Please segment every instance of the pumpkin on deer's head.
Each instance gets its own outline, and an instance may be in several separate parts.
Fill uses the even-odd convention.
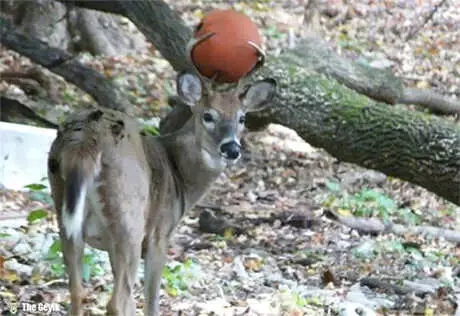
[[[188,43],[187,52],[189,58],[198,72],[203,76],[219,83],[230,83],[237,82],[244,77],[262,65],[264,61],[264,54],[261,48],[261,37],[255,24],[244,14],[231,10],[215,10],[205,16],[196,28],[194,38]]]

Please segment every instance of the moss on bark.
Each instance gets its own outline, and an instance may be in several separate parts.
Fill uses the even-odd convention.
[[[460,127],[440,118],[415,111],[409,111],[405,108],[376,102],[348,88],[336,81],[306,68],[294,65],[289,55],[282,58],[269,60],[265,68],[259,73],[257,77],[273,77],[278,80],[279,90],[272,107],[263,112],[251,114],[249,119],[278,123],[292,128],[305,140],[313,146],[323,148],[338,159],[381,171],[388,175],[400,178],[422,186],[455,203],[460,205]]]

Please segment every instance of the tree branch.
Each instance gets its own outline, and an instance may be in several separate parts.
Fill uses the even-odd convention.
[[[404,88],[403,92],[401,96],[398,100],[398,103],[405,104],[413,104],[425,107],[432,111],[436,113],[451,114],[456,114],[460,115],[460,100],[456,100],[447,98],[431,90],[412,88]]]
[[[189,28],[184,25],[179,15],[169,8],[168,4],[160,0],[146,1],[126,1],[122,0],[102,1],[93,1],[55,0],[69,5],[73,5],[84,8],[98,10],[109,13],[120,14],[130,19],[172,66],[177,71],[191,69],[189,64],[185,55],[185,48],[191,36],[191,32]]]
[[[384,102],[390,104],[413,104],[428,108],[434,112],[445,114],[460,114],[460,101],[455,100],[437,93],[432,90],[424,90],[408,88],[404,86],[402,79],[397,77],[389,70],[383,70],[357,63],[336,54],[325,41],[315,36],[307,36],[301,42],[292,52],[295,57],[291,61],[300,66],[309,68],[317,72],[322,73],[337,80],[348,87],[377,101]]]
[[[306,68],[293,65],[291,56],[287,53],[281,58],[268,60],[266,66],[261,69],[258,79],[265,77],[275,77],[279,84],[279,92],[272,107],[264,111],[248,115],[248,119],[257,117],[269,122],[284,125],[296,131],[299,136],[312,145],[324,149],[333,156],[343,161],[357,164],[421,186],[455,203],[460,205],[460,130],[457,125],[435,116],[431,116],[415,111],[408,111],[403,107],[377,103],[329,78],[311,71]]]
[[[14,123],[20,120],[24,120],[31,121],[35,123],[39,126],[56,129],[58,128],[58,125],[55,123],[43,118],[37,114],[31,109],[25,105],[16,100],[0,95],[0,121],[10,122]]]
[[[360,286],[366,286],[372,289],[379,289],[384,291],[390,294],[405,295],[412,293],[418,296],[422,296],[428,294],[426,293],[434,294],[437,289],[436,287],[424,284],[423,285],[415,282],[411,282],[406,280],[392,280],[393,282],[383,279],[368,277],[366,277],[360,280]]]
[[[185,50],[187,44],[192,35],[190,30],[183,22],[178,14],[170,9],[169,5],[164,2],[159,0],[151,1],[131,1],[117,0],[117,3],[123,7],[126,13],[125,16],[129,18],[147,38],[171,65],[177,72],[192,69],[186,57]]]
[[[327,215],[340,223],[363,233],[371,234],[392,233],[401,236],[408,234],[428,236],[432,236],[438,238],[443,238],[448,241],[456,243],[460,243],[460,233],[452,230],[429,226],[406,226],[398,224],[388,223],[384,223],[380,220],[376,218],[359,218],[352,216],[343,216],[331,210],[327,210]]]
[[[446,1],[447,0],[441,0],[440,2],[436,4],[429,14],[425,17],[423,23],[411,30],[408,34],[405,40],[406,41],[407,41],[411,40],[414,36],[416,34],[432,19],[434,15],[438,10]]]
[[[99,73],[91,68],[83,65],[77,61],[73,59],[73,56],[62,50],[48,46],[47,44],[36,39],[28,37],[18,32],[11,23],[2,17],[0,17],[0,43],[6,47],[15,51],[31,59],[32,61],[45,67],[51,71],[61,76],[67,81],[77,86],[92,96],[99,105],[117,110],[126,111],[129,103],[121,91],[110,81],[105,78]]]
[[[121,15],[125,15],[125,11],[123,7],[116,1],[86,0],[55,0],[55,1],[63,3],[69,6],[74,6],[82,8],[91,9],[107,13],[117,14]]]

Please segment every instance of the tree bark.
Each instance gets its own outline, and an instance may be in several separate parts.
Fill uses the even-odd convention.
[[[49,128],[57,129],[58,125],[38,115],[31,109],[25,105],[16,100],[0,95],[0,121],[15,123],[20,122],[32,122],[38,126]]]
[[[16,31],[13,25],[0,16],[0,42],[7,47],[29,58],[36,63],[41,65],[53,72],[61,76],[70,83],[74,84],[93,97],[97,103],[103,106],[117,110],[125,111],[129,110],[128,101],[122,92],[110,81],[105,78],[99,73],[73,59],[73,56],[62,50],[48,46],[47,44],[36,39],[28,37]]]
[[[73,53],[85,51],[95,55],[102,54],[108,56],[119,56],[147,49],[147,44],[143,35],[134,28],[131,23],[125,26],[127,20],[118,15],[90,10],[60,3],[53,0],[17,0],[9,7],[5,7],[6,11],[12,18],[19,31],[29,36],[46,42],[49,46],[58,48]]]
[[[460,101],[442,95],[430,90],[413,89],[405,87],[402,80],[394,75],[390,70],[383,70],[356,63],[338,55],[330,48],[326,42],[308,32],[308,35],[297,48],[291,51],[299,64],[334,78],[348,87],[375,100],[391,104],[401,103],[406,104],[413,104],[425,107],[437,113],[450,114],[460,114]],[[107,1],[86,1],[56,0],[65,3],[72,3],[86,8],[121,14],[129,18],[170,63],[176,71],[191,69],[186,58],[184,49],[191,35],[190,30],[184,25],[179,16],[162,1],[125,1],[121,0]]]
[[[434,113],[449,114],[456,114],[460,115],[460,100],[454,100],[443,96],[431,90],[426,89],[408,88],[407,87],[403,89],[402,94],[397,102],[403,104],[413,104],[425,107],[429,109]]]
[[[270,110],[249,115],[248,119],[260,118],[266,121],[283,125],[295,130],[302,138],[313,146],[322,148],[339,160],[349,162],[380,171],[390,176],[397,177],[421,186],[455,203],[460,205],[460,128],[454,124],[436,117],[414,111],[410,112],[400,107],[376,102],[344,86],[332,79],[292,64],[290,56],[268,61],[259,77],[273,76],[278,80],[279,92]]]
[[[172,66],[177,71],[189,70],[192,69],[185,55],[185,48],[191,36],[191,32],[189,28],[185,26],[179,15],[175,12],[164,2],[159,0],[145,1],[132,1],[116,0],[108,1],[90,0],[86,1],[64,0],[56,0],[56,1],[89,9],[99,10],[104,12],[120,14],[130,19]]]
[[[451,201],[460,205],[460,127],[445,121],[417,112],[408,112],[398,107],[377,103],[312,69],[305,66],[302,56],[298,50],[294,52],[287,52],[280,58],[268,58],[266,65],[256,77],[274,77],[279,82],[279,91],[272,105],[268,110],[252,114],[248,118],[258,122],[282,124],[293,129],[306,141],[314,146],[323,148],[338,159],[381,171],[391,176],[400,178],[424,187]],[[183,49],[191,33],[181,20],[163,1],[140,1],[128,2],[118,1],[118,5],[125,10],[125,15],[129,17],[172,65],[177,70],[189,69]],[[182,121],[189,115],[189,110],[179,106],[174,109],[172,114]],[[170,120],[172,125],[179,126],[174,118]],[[304,50],[305,55],[310,53]]]
[[[351,61],[338,55],[322,40],[315,36],[307,36],[292,52],[293,57],[292,61],[298,65],[310,68],[335,79],[348,87],[377,101],[384,102],[390,104],[413,104],[425,107],[434,112],[445,114],[460,114],[460,100],[456,100],[427,89],[417,89],[405,87],[402,80],[394,75],[390,70],[377,69],[373,67]]]

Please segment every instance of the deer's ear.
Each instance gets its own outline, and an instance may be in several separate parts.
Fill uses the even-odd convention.
[[[256,82],[249,86],[244,93],[240,96],[243,107],[245,111],[250,112],[255,111],[259,111],[265,108],[272,100],[276,93],[276,82],[273,78],[268,78]]]
[[[196,75],[189,73],[185,72],[178,75],[176,82],[177,88],[177,92],[184,102],[190,106],[193,106],[199,102],[202,96],[202,84],[200,79]]]

